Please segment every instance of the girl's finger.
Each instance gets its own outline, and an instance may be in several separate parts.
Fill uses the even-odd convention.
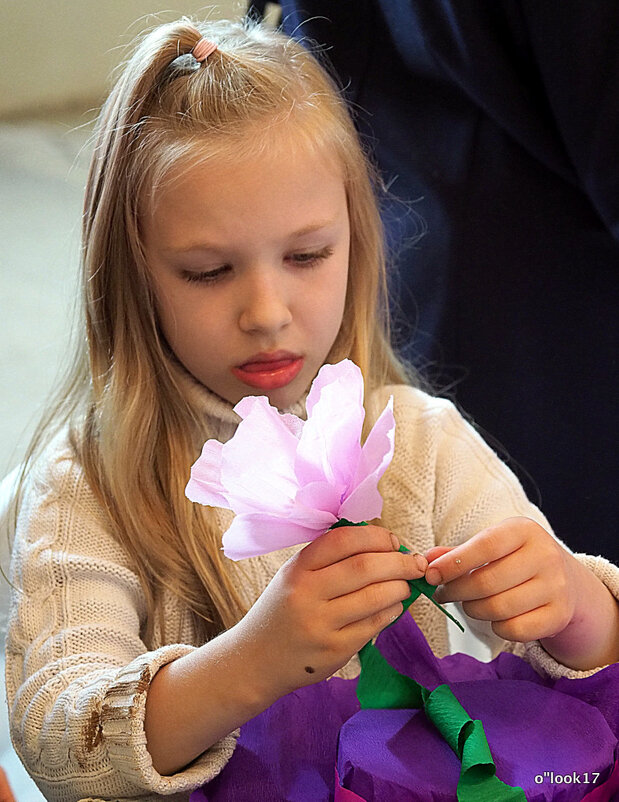
[[[537,575],[539,567],[527,560],[513,558],[521,553],[520,549],[504,557],[495,560],[440,587],[434,597],[440,603],[456,601],[469,601],[477,599],[483,599],[497,595],[521,585]]]
[[[367,618],[352,623],[342,628],[339,632],[340,636],[344,637],[354,650],[358,651],[369,641],[385,628],[395,621],[403,612],[403,607],[400,601],[391,606]]]
[[[558,610],[549,604],[539,607],[519,616],[502,621],[492,622],[492,629],[498,637],[511,641],[520,642],[529,642],[551,637],[560,633],[565,627]]]
[[[426,579],[431,585],[445,584],[467,573],[507,555],[518,549],[530,537],[531,525],[538,527],[537,523],[525,518],[514,518],[505,520],[497,525],[481,531],[462,544],[432,562],[426,574]]]
[[[421,554],[395,552],[383,553],[362,552],[328,566],[321,571],[321,576],[325,589],[323,598],[329,600],[349,594],[373,584],[392,580],[410,580],[422,577],[428,564]]]
[[[466,614],[472,618],[479,620],[485,620],[494,622],[503,621],[520,616],[549,603],[550,599],[548,589],[545,584],[537,579],[532,579],[503,592],[484,598],[463,602],[463,608]]]
[[[400,544],[398,538],[388,530],[382,527],[371,525],[365,526],[343,526],[328,531],[306,546],[297,556],[298,564],[307,570],[319,570],[354,555],[366,552],[389,552],[398,551]]]
[[[426,551],[424,554],[429,564],[430,563],[435,560],[439,557],[451,551],[454,547],[439,546],[435,546]]]
[[[330,603],[329,610],[330,624],[336,629],[341,630],[354,623],[371,619],[381,615],[382,611],[390,609],[399,604],[401,613],[401,603],[411,594],[408,584],[402,580],[395,580],[370,585],[352,593],[334,600]]]

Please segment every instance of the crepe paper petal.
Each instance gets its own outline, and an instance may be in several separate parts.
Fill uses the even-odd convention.
[[[382,497],[378,489],[378,484],[392,459],[394,451],[395,429],[395,419],[393,413],[393,396],[388,403],[371,430],[361,451],[358,467],[352,482],[352,489],[342,503],[340,510],[340,515],[355,521],[380,517],[382,510]]]
[[[361,372],[357,365],[350,359],[344,359],[335,364],[326,364],[322,366],[312,384],[306,402],[306,407],[308,418],[312,414],[314,407],[320,400],[324,387],[337,384],[342,394],[341,398],[350,400],[354,405],[363,406],[363,380]]]
[[[297,488],[294,467],[295,456],[298,441],[275,408],[270,405],[266,397],[247,397],[237,404],[235,410],[241,406],[245,414],[234,435],[222,448],[221,482],[237,502],[257,503],[257,509],[264,509],[265,504],[272,509],[293,499]],[[265,487],[263,481],[257,481],[254,487],[253,479],[262,480],[268,478],[268,484],[277,497],[264,497]],[[265,466],[265,455],[269,456]]]
[[[205,505],[228,508],[226,491],[220,480],[222,451],[224,445],[216,440],[208,440],[204,445],[200,457],[192,467],[191,476],[185,491],[187,497],[192,501]]]
[[[235,751],[223,770],[200,789],[192,793],[190,802],[223,802],[256,798],[256,777],[260,777],[259,798],[273,802],[296,800],[402,800],[455,799],[462,766],[423,709],[360,710],[355,691],[358,679],[346,680],[334,677],[286,695],[242,726]],[[499,777],[524,788],[527,799],[599,802],[611,802],[619,789],[618,741],[619,731],[619,664],[612,665],[585,679],[544,678],[518,656],[504,652],[488,664],[458,653],[437,659],[411,615],[402,618],[397,629],[383,630],[375,644],[389,664],[431,690],[449,683],[461,706],[476,720],[482,720]],[[571,776],[575,768],[584,773],[570,785],[556,783],[556,774]],[[555,779],[535,777],[543,766],[553,766]],[[469,735],[466,723],[460,727],[463,742],[475,741],[476,733]],[[339,796],[338,786],[356,796]],[[597,780],[603,781],[588,794],[582,795]]]
[[[393,458],[395,435],[395,420],[393,412],[393,396],[390,396],[388,402],[371,429],[361,450],[357,469],[353,478],[353,484],[358,485],[366,476],[375,475],[380,479]]]
[[[280,413],[281,420],[284,424],[295,437],[299,439],[304,428],[305,421],[290,413]]]
[[[472,720],[447,685],[440,685],[431,691],[393,668],[373,643],[369,642],[359,652],[361,671],[357,685],[357,695],[362,709],[411,709],[422,708],[460,760],[462,766],[457,789],[458,802],[527,802],[523,789],[508,786],[496,777],[496,769],[481,722]]]
[[[361,796],[347,789],[342,786],[336,764],[335,771],[335,787],[334,802],[367,802]]]
[[[316,481],[306,485],[299,490],[296,496],[295,502],[305,507],[323,511],[328,511],[337,519],[340,507],[340,492],[338,488],[334,487],[325,481]]]
[[[256,413],[256,410],[264,412],[274,426],[278,427],[282,425],[297,439],[300,437],[305,421],[290,413],[279,413],[279,411],[268,403],[268,399],[264,396],[247,396],[237,403],[233,410],[244,420]]]
[[[306,404],[308,416],[300,438],[297,456],[297,475],[307,481],[314,481],[324,477],[331,483],[347,490],[354,476],[361,454],[360,440],[365,412],[363,405],[363,380],[360,370],[348,359],[335,365],[324,365],[315,379]]]
[[[619,758],[615,763],[612,771],[608,779],[583,797],[581,802],[613,802],[619,799]]]
[[[229,529],[224,533],[222,542],[225,556],[232,560],[239,560],[309,542],[325,529],[316,530],[287,520],[279,520],[266,515],[255,513],[236,515]]]
[[[282,414],[263,396],[248,396],[237,403],[233,409],[241,419],[234,436],[224,444],[209,440],[192,470],[186,493],[191,500],[232,510],[241,521],[229,529],[224,538],[224,553],[232,559],[256,556],[315,539],[342,517],[358,522],[378,517],[382,509],[382,499],[378,490],[378,482],[392,459],[395,423],[392,399],[372,428],[362,448],[360,443],[365,413],[363,402],[363,378],[360,369],[349,359],[334,365],[323,365],[313,383],[306,402],[307,418],[306,422],[289,413]],[[267,518],[272,522],[273,538],[268,535]]]

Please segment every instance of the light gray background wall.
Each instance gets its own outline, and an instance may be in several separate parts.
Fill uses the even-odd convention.
[[[101,98],[110,72],[119,62],[127,45],[137,33],[160,20],[167,21],[186,15],[202,19],[239,17],[247,5],[239,0],[223,0],[215,5],[199,3],[194,0],[174,0],[168,4],[145,0],[4,0],[0,5],[0,115],[33,113],[39,114],[41,110],[81,103],[85,106]]]

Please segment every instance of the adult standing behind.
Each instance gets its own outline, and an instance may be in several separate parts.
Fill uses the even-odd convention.
[[[451,2],[447,0],[281,0],[284,30],[323,45],[351,101],[359,108],[358,121],[392,194],[408,202],[425,221],[428,231],[415,248],[410,246],[419,228],[415,216],[387,199],[384,218],[398,255],[394,277],[402,350],[416,363],[438,367],[441,382],[456,381],[455,398],[477,423],[505,447],[526,485],[528,472],[540,494],[540,503],[562,538],[576,551],[598,552],[619,563],[619,457],[617,338],[619,259],[619,4],[606,0],[592,6],[582,0],[547,3],[510,0]]]

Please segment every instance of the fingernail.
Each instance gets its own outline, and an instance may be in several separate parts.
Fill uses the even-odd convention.
[[[398,539],[395,535],[394,533],[390,533],[391,538],[394,550],[399,550],[400,546],[399,540]]]
[[[425,575],[426,580],[429,584],[433,585],[437,585],[441,584],[442,580],[441,574],[438,569],[430,567]]]
[[[422,554],[417,552],[412,555],[414,557],[416,564],[418,568],[421,572],[425,573],[428,566],[427,560]]]

